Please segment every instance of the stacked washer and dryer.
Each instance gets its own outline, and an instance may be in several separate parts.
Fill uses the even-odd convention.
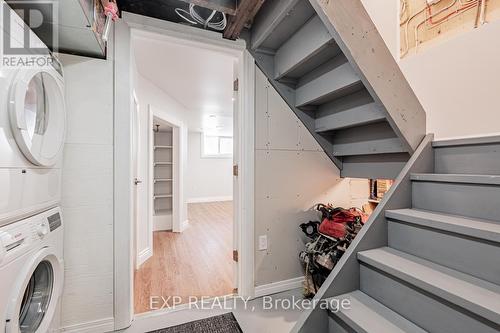
[[[54,66],[42,69],[14,69],[0,68],[0,316],[1,324],[0,331],[15,333],[45,333],[58,328],[58,305],[62,291],[64,275],[63,248],[63,221],[60,208],[62,159],[66,121],[65,117],[64,84],[61,66],[54,57]]]

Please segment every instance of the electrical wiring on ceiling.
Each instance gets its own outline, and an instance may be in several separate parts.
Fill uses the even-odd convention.
[[[218,12],[214,9],[207,19],[202,18],[196,10],[194,4],[189,4],[189,12],[181,8],[176,8],[175,11],[180,17],[189,23],[195,25],[202,25],[204,29],[209,28],[215,30],[222,31],[226,28],[227,24],[227,19],[225,13],[221,12],[222,16],[221,20],[216,22],[212,22],[215,16]]]

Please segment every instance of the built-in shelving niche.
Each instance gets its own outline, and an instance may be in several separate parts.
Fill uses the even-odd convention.
[[[164,128],[157,132],[154,133],[154,175],[153,183],[154,189],[154,211],[156,216],[168,215],[172,215],[173,187],[173,133],[171,128]]]

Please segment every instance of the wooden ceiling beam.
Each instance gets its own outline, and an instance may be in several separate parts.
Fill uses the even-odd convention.
[[[238,39],[246,23],[252,21],[258,12],[265,1],[266,0],[241,0],[238,7],[235,15],[230,17],[228,21],[228,24],[224,32],[224,37],[230,39]],[[272,0],[277,1],[279,0]]]
[[[229,15],[236,15],[237,11],[237,0],[180,0],[187,3],[217,11],[222,12]]]

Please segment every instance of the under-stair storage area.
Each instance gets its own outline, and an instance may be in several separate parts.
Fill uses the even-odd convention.
[[[173,129],[170,127],[156,125],[154,129],[153,162],[153,180],[154,222],[154,227],[155,231],[164,230],[171,230],[173,207],[173,183],[174,165],[173,152],[174,148],[173,143]]]

